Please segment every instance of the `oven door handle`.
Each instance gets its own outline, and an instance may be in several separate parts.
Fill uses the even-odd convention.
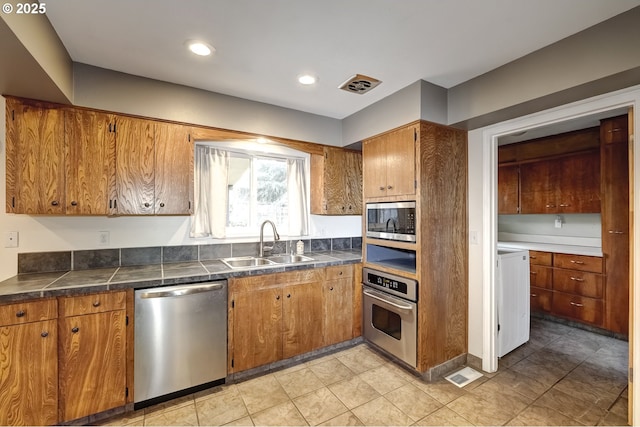
[[[380,301],[402,310],[411,311],[413,310],[413,307],[409,305],[401,305],[391,301],[377,293],[378,292],[374,293],[372,291],[364,290],[363,289],[363,293],[368,296],[372,298]]]

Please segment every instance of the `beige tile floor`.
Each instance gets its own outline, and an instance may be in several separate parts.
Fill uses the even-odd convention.
[[[628,346],[625,342],[539,319],[532,319],[531,341],[501,359],[497,373],[488,374],[461,389],[444,380],[426,383],[411,375],[364,344],[280,371],[235,384],[222,386],[107,420],[104,425],[190,426],[221,425],[277,425],[281,426],[318,425],[416,425],[420,426],[447,425],[626,425]]]

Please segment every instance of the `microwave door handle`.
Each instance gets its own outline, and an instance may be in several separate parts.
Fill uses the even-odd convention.
[[[363,293],[368,296],[372,298],[385,303],[399,309],[409,311],[413,310],[413,306],[401,305],[396,303],[388,300],[388,299],[378,296],[378,294],[374,294],[369,291],[363,289]]]

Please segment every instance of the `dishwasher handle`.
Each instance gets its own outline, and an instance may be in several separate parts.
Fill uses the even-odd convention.
[[[139,297],[145,299],[152,298],[175,297],[183,296],[212,291],[220,290],[224,287],[223,283],[207,283],[209,284],[196,285],[176,286],[151,290],[139,293]]]

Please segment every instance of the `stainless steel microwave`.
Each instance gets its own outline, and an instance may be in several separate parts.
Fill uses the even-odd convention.
[[[414,200],[410,202],[394,202],[372,203],[366,204],[366,236],[375,238],[392,240],[410,242],[416,242],[415,220],[416,218],[416,204]]]

